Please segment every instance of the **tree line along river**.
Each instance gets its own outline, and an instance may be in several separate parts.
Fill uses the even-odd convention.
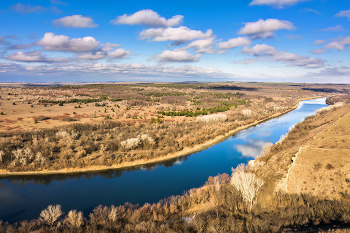
[[[231,173],[231,167],[235,167],[241,163],[246,163],[261,154],[263,146],[268,142],[276,143],[282,135],[286,134],[291,126],[306,117],[314,114],[317,109],[327,106],[325,102],[326,98],[312,100],[300,101],[297,109],[279,117],[242,131],[207,149],[193,154],[163,162],[144,166],[115,170],[109,170],[101,172],[60,175],[20,176],[0,178],[0,220],[12,222],[28,219],[38,218],[41,211],[49,205],[60,204],[64,212],[74,209],[82,211],[86,217],[97,205],[121,205],[126,202],[142,204],[155,202],[172,195],[181,195],[184,191],[202,186],[207,180],[209,176],[215,176],[219,173]]]

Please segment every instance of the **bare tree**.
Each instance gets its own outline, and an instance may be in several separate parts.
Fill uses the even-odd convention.
[[[249,210],[251,210],[253,205],[254,200],[256,197],[260,188],[264,183],[262,179],[258,178],[254,173],[248,173],[247,170],[248,166],[247,166],[243,164],[239,164],[236,169],[232,169],[231,185],[233,185],[242,196],[244,201],[247,203]]]
[[[77,212],[76,210],[70,210],[68,214],[66,218],[65,217],[65,222],[69,225],[75,227],[80,227],[83,223],[83,213],[81,211]]]
[[[42,210],[40,214],[40,219],[50,225],[53,225],[55,221],[57,221],[60,216],[63,215],[63,211],[61,209],[61,205],[49,205],[46,209]]]

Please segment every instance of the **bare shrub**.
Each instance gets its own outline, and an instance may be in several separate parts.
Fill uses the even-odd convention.
[[[60,138],[70,137],[70,134],[66,131],[61,130],[63,131],[58,131],[56,134],[57,137]]]
[[[122,148],[129,149],[136,148],[140,143],[140,139],[138,138],[131,138],[129,139],[128,139],[124,141],[123,141],[120,143]]]
[[[251,210],[253,205],[254,200],[256,197],[260,188],[264,183],[262,179],[258,178],[255,174],[247,172],[247,166],[243,164],[239,164],[236,169],[234,169],[232,167],[231,185],[233,185],[242,196],[243,200],[245,201],[248,206],[249,210]]]
[[[214,114],[210,115],[200,116],[196,117],[196,120],[199,122],[207,122],[205,123],[212,122],[225,122],[227,119],[227,115],[225,114]]]
[[[42,210],[40,214],[40,220],[44,221],[45,222],[50,225],[53,225],[59,218],[63,213],[61,209],[61,205],[49,205],[46,209]]]
[[[246,116],[251,116],[253,112],[252,111],[251,109],[243,109],[242,112],[243,115]]]
[[[269,153],[273,145],[273,143],[269,142],[267,142],[262,148],[263,150],[261,154],[261,156],[263,156]]]
[[[81,211],[77,212],[76,210],[70,210],[64,221],[67,225],[74,227],[80,227],[83,223],[83,213]]]

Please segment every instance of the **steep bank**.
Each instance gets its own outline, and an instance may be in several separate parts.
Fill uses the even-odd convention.
[[[324,110],[315,115],[308,118],[303,122],[297,125],[294,130],[289,133],[283,142],[273,146],[268,154],[256,160],[265,164],[257,170],[257,174],[262,177],[270,183],[269,192],[273,189],[291,194],[308,194],[320,197],[335,198],[339,199],[346,193],[350,192],[350,114],[350,103],[344,106],[332,109],[328,111]]]

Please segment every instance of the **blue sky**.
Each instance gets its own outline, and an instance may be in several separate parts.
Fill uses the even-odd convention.
[[[49,0],[25,1],[1,0],[0,5],[0,82],[63,82],[136,81],[246,81],[350,83],[350,32],[350,0],[263,0],[199,1],[189,0],[167,1],[162,0],[142,1],[106,1],[69,1]]]

